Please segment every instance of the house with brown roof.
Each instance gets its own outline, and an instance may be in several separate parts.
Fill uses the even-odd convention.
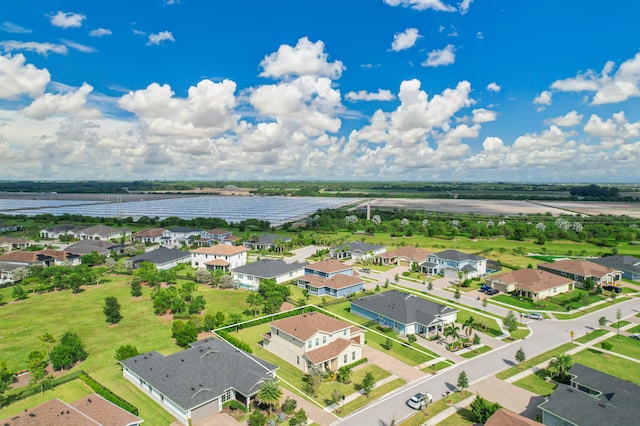
[[[308,372],[315,367],[321,370],[337,371],[341,367],[352,363],[362,358],[362,349],[364,345],[364,330],[342,321],[317,312],[311,312],[271,322],[271,331],[263,336],[263,347],[303,371]]]
[[[145,244],[160,244],[162,241],[163,234],[165,230],[164,228],[150,228],[152,229],[147,229],[131,234],[131,242],[137,242]]]
[[[0,255],[0,262],[5,262],[13,264],[17,264],[27,266],[53,266],[55,263],[55,259],[48,255],[36,252],[24,251],[20,251],[16,250]]]
[[[433,252],[412,246],[404,246],[397,249],[378,254],[374,258],[374,263],[385,265],[390,265],[411,267],[414,264],[419,264],[425,261],[428,255]]]
[[[24,250],[31,246],[35,245],[35,241],[18,238],[10,237],[0,237],[0,252],[4,252],[14,250]]]
[[[540,426],[541,423],[518,414],[503,408],[499,408],[494,414],[490,416],[484,424],[486,426]]]
[[[57,398],[51,400],[6,419],[0,420],[0,424],[4,426],[70,426],[139,426],[144,420],[120,408],[97,394],[93,393],[70,404],[64,402]]]
[[[363,290],[364,286],[364,282],[353,269],[351,266],[342,263],[334,260],[327,260],[306,265],[304,269],[304,275],[298,278],[297,282],[297,286],[307,290],[310,294],[320,296],[327,295],[333,297],[344,297]]]
[[[81,264],[81,256],[72,252],[63,250],[46,249],[42,249],[35,252],[49,256],[53,258],[55,266],[75,266]]]
[[[191,251],[191,264],[193,268],[202,269],[220,269],[227,271],[247,264],[247,248],[239,246],[234,246],[223,244],[218,244],[210,247],[201,247]]]
[[[574,290],[575,281],[571,278],[558,275],[539,269],[531,269],[530,268],[517,270],[488,277],[485,280],[485,284],[499,291],[510,293],[514,293],[519,296],[530,298],[534,300],[538,300]]]
[[[573,279],[581,288],[587,278],[592,278],[594,286],[615,285],[621,280],[622,275],[622,271],[610,268],[590,261],[565,259],[554,262],[538,264],[537,268],[554,274]]]

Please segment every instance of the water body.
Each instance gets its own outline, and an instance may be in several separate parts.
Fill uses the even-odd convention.
[[[132,217],[137,220],[140,216],[156,217],[163,219],[170,217],[179,217],[185,219],[200,217],[214,217],[223,219],[229,223],[235,223],[248,219],[268,220],[272,225],[278,225],[303,218],[320,209],[341,207],[362,200],[357,198],[291,197],[231,196],[201,196],[174,198],[132,200],[127,198],[118,203],[114,194],[107,199],[95,196],[90,199],[45,199],[38,198],[38,194],[30,194],[28,198],[3,198],[0,194],[0,213],[32,216],[46,213],[55,215],[74,214],[98,217]]]

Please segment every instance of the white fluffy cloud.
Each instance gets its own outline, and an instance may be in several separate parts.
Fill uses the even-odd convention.
[[[544,121],[548,124],[553,124],[557,126],[564,127],[572,127],[577,125],[582,121],[583,115],[578,113],[576,110],[573,110],[568,113],[562,116],[557,117]]]
[[[50,16],[50,20],[51,24],[57,27],[64,28],[78,28],[82,26],[82,22],[86,19],[86,16],[82,14],[70,12],[65,12],[59,11],[55,14]]]
[[[462,14],[466,14],[468,11],[473,0],[463,0],[461,4],[460,5],[460,13]]]
[[[64,94],[55,94],[47,93],[34,100],[30,105],[20,111],[25,116],[38,120],[43,120],[49,117],[60,114],[80,116],[87,118],[97,118],[101,116],[100,112],[96,109],[92,108],[86,108],[87,96],[94,88],[90,85],[84,82],[81,87],[74,91],[70,91]]]
[[[59,44],[54,44],[46,42],[25,42],[13,40],[1,41],[0,46],[6,53],[18,50],[31,51],[45,56],[50,53],[67,54],[67,50],[66,46]]]
[[[295,76],[305,76],[309,75],[326,77],[334,80],[340,78],[345,68],[341,61],[329,62],[328,55],[324,50],[324,44],[321,40],[313,43],[306,37],[299,39],[295,47],[283,44],[279,47],[277,51],[268,55],[261,61],[260,65],[263,70],[259,76],[280,79]]]
[[[543,107],[545,106],[550,106],[552,103],[552,93],[549,91],[543,91],[536,96],[532,102],[536,105],[540,105],[539,111],[545,108]]]
[[[168,31],[162,31],[162,32],[150,34],[148,37],[148,40],[147,45],[158,45],[162,42],[164,41],[168,41],[175,42],[174,36],[173,36],[172,32]]]
[[[455,46],[449,43],[444,49],[438,50],[434,50],[428,53],[427,58],[422,64],[423,66],[432,67],[445,66],[453,64],[455,61]]]
[[[25,63],[25,57],[21,54],[0,56],[0,99],[12,99],[25,94],[33,98],[40,96],[44,91],[46,86],[50,80],[50,75],[47,69],[39,69],[32,65]]]
[[[441,0],[384,0],[385,3],[391,6],[399,6],[408,7],[412,8],[416,10],[425,10],[430,9],[438,11],[451,12],[456,11],[455,7],[446,4]]]
[[[98,28],[89,32],[89,35],[93,37],[101,37],[112,34],[112,31],[109,29],[102,28]]]
[[[353,102],[360,101],[387,101],[395,99],[395,95],[389,90],[380,89],[376,92],[370,92],[363,90],[356,92],[349,92],[345,95],[345,99]]]
[[[473,123],[482,123],[495,121],[497,117],[497,112],[489,110],[482,108],[472,110],[473,118]]]
[[[408,49],[414,46],[419,38],[421,37],[417,28],[408,28],[403,32],[394,34],[394,38],[392,44],[392,51],[399,51]]]
[[[501,88],[501,86],[494,82],[492,82],[487,85],[487,90],[493,92],[500,92]]]

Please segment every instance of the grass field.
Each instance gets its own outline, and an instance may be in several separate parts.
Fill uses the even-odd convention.
[[[360,396],[340,408],[340,413],[335,413],[343,417],[361,408],[393,390],[398,388],[406,384],[406,381],[400,378],[398,378],[379,386],[374,387],[368,396]]]
[[[574,339],[575,342],[580,343],[587,343],[591,341],[608,333],[608,330],[601,329],[597,329],[590,332],[576,339]]]
[[[593,349],[587,349],[572,355],[573,361],[622,379],[631,381],[640,386],[640,364],[626,359],[603,353]]]
[[[491,351],[492,349],[491,347],[484,345],[481,346],[471,351],[466,352],[460,355],[462,357],[467,359],[472,358],[481,354]]]
[[[515,366],[501,372],[496,375],[497,378],[503,380],[518,374],[524,370],[551,359],[558,355],[566,353],[569,350],[575,347],[576,345],[572,343],[565,343],[565,344],[527,360],[518,366]]]
[[[524,389],[542,396],[546,396],[550,395],[554,391],[557,386],[554,382],[548,382],[542,377],[546,374],[546,370],[539,370],[539,371],[515,382],[513,384]]]
[[[621,335],[619,336],[616,335],[606,340],[613,346],[610,351],[621,354],[640,360],[640,341],[626,336]]]

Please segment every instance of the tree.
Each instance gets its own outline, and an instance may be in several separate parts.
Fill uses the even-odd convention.
[[[116,297],[110,296],[105,298],[105,304],[103,310],[104,315],[105,314],[106,318],[106,322],[110,324],[115,324],[119,323],[122,319],[122,315],[120,313],[120,309],[121,307]]]
[[[229,323],[232,324],[237,324],[241,322],[242,320],[242,315],[238,313],[229,313],[228,318],[229,316]]]
[[[13,382],[15,376],[15,372],[9,370],[7,366],[7,362],[3,360],[4,361],[0,361],[0,408],[2,408],[2,403],[3,399],[1,398],[4,392],[8,390]]]
[[[344,366],[339,368],[337,376],[337,380],[338,382],[348,384],[350,381],[350,377],[351,379],[352,372],[351,368],[347,365]]]
[[[479,335],[478,334],[474,334],[473,341],[473,345],[479,345],[481,343],[481,339]]]
[[[518,369],[520,365],[520,364],[524,362],[526,360],[526,356],[523,349],[521,348],[519,348],[515,355],[515,359],[518,364]]]
[[[256,399],[259,403],[267,405],[269,409],[269,413],[270,415],[273,407],[277,407],[279,401],[283,394],[277,382],[272,380],[263,382],[261,386],[256,395]]]
[[[486,423],[487,419],[493,415],[497,410],[501,408],[500,404],[490,402],[486,400],[479,395],[477,395],[473,402],[472,402],[470,406],[473,417],[473,422],[482,424]]]
[[[461,371],[458,377],[457,384],[458,389],[464,389],[468,387],[469,385],[468,379],[467,375],[465,371]]]
[[[592,290],[594,287],[594,282],[592,278],[590,277],[586,277],[583,283],[583,287],[587,292]]]
[[[116,361],[120,361],[139,355],[139,351],[138,350],[135,346],[129,345],[123,345],[116,349],[115,356]]]
[[[33,351],[29,353],[27,364],[29,370],[31,373],[31,377],[30,384],[40,384],[41,393],[45,394],[43,393],[48,383],[52,378],[47,377],[46,367],[48,363],[47,354],[45,351]]]
[[[465,329],[465,333],[468,339],[470,337],[473,331],[473,327],[474,327],[476,323],[474,318],[473,316],[469,316],[465,321],[463,325]]]
[[[319,388],[322,381],[323,375],[322,371],[312,366],[309,371],[304,377],[303,380],[305,384],[305,390],[309,393],[316,397],[317,397]]]
[[[568,372],[574,362],[569,354],[562,354],[553,358],[549,363],[547,369],[557,380],[564,383],[568,383],[569,376]]]
[[[608,321],[605,316],[601,316],[598,321],[600,327],[603,328],[605,327]]]
[[[152,263],[147,261],[143,261],[134,272],[134,275],[140,278],[144,282],[151,286],[158,282],[158,274],[157,267]]]
[[[249,306],[253,312],[253,317],[257,316],[259,309],[262,303],[262,298],[259,293],[255,292],[251,292],[247,295],[246,300],[246,302]]]
[[[20,300],[24,300],[27,299],[27,293],[26,293],[21,285],[15,285],[13,288],[12,292],[12,296],[16,301]]]
[[[482,305],[485,312],[488,305],[488,298],[486,297],[485,296],[482,300]]]
[[[197,269],[194,274],[194,278],[198,283],[205,284],[210,284],[212,280],[212,277],[210,271],[206,269]]]
[[[264,415],[257,409],[252,412],[247,421],[249,426],[263,426],[265,425],[267,420],[266,419]]]
[[[67,332],[60,338],[60,343],[52,349],[50,356],[52,366],[55,370],[68,369],[72,367],[74,363],[84,360],[88,355],[80,338],[77,333]]]
[[[134,279],[133,279],[130,285],[130,292],[132,297],[138,297],[142,296],[142,289],[140,279],[136,278]]]
[[[194,322],[190,320],[186,322],[179,320],[173,322],[172,329],[172,337],[176,339],[176,344],[181,347],[185,348],[189,347],[191,342],[197,341],[198,330]]]
[[[600,344],[601,348],[606,352],[610,351],[613,346],[610,342],[606,341],[602,341]]]
[[[365,395],[368,397],[375,385],[375,378],[372,372],[368,371],[365,375],[361,384],[361,387]]]
[[[393,346],[393,341],[389,338],[387,338],[385,342],[380,345],[386,350],[389,351]]]
[[[307,424],[308,420],[305,410],[301,408],[289,421],[289,425],[292,426],[303,426]]]
[[[457,300],[459,300],[461,296],[461,293],[459,288],[456,288],[456,290],[454,294],[454,298]]]
[[[458,339],[459,339],[459,334],[460,330],[459,326],[455,325],[453,322],[452,324],[448,324],[445,328],[443,334],[446,337],[452,337],[452,342]]]
[[[433,282],[430,281],[427,286],[427,289],[430,293],[433,289]]]
[[[46,350],[47,356],[48,361],[51,362],[50,355],[51,349],[53,345],[56,341],[55,339],[50,333],[46,332],[46,333],[38,337],[39,340]]]
[[[513,311],[509,311],[504,321],[504,325],[505,327],[510,333],[514,331],[518,328],[518,322],[514,312]]]
[[[620,322],[622,317],[622,313],[621,309],[618,309],[616,312],[616,317],[617,321],[616,323],[618,338],[619,336],[620,326]],[[612,294],[616,294],[615,292]]]
[[[291,294],[290,286],[278,285],[275,280],[269,279],[263,279],[258,288],[258,292],[263,299],[263,313],[268,315],[278,312],[282,304]]]

